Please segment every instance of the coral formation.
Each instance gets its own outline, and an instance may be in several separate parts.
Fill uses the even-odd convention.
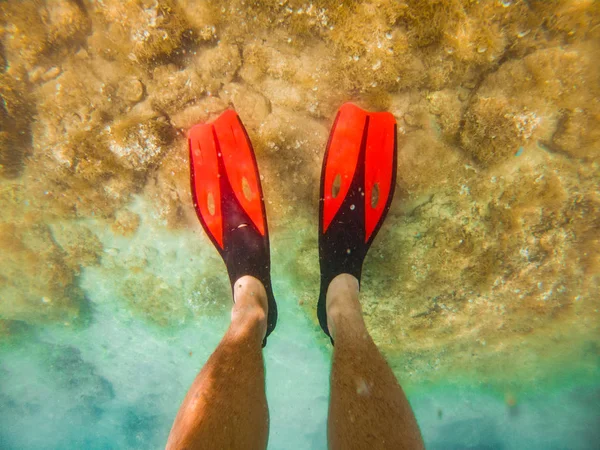
[[[544,369],[569,360],[585,371],[597,356],[599,279],[600,265],[600,203],[597,186],[600,151],[600,3],[589,1],[474,1],[466,0],[278,1],[105,0],[100,2],[27,0],[0,3],[0,247],[0,336],[13,334],[13,321],[70,323],[78,317],[86,300],[78,281],[83,267],[99,264],[109,277],[125,273],[118,287],[123,306],[136,317],[168,328],[196,314],[213,314],[206,300],[229,296],[226,283],[211,270],[195,274],[187,285],[168,278],[155,267],[157,254],[129,259],[105,244],[111,239],[138,240],[145,216],[130,206],[136,197],[151,205],[151,216],[173,233],[187,233],[195,220],[190,194],[185,132],[196,122],[212,119],[229,106],[237,109],[252,138],[261,172],[278,273],[286,273],[313,321],[317,279],[316,214],[321,160],[335,109],[344,101],[353,100],[368,108],[389,110],[398,118],[399,166],[396,199],[387,222],[366,263],[362,297],[368,325],[401,376],[425,380],[465,371],[485,382],[502,384],[524,365],[531,383],[544,378]],[[211,250],[208,241],[200,241],[201,252]]]

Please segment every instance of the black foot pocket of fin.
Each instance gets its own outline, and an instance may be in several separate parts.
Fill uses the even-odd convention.
[[[324,332],[331,337],[328,329],[326,311],[326,295],[329,284],[340,273],[352,274],[360,283],[363,261],[388,212],[393,196],[395,185],[397,154],[396,141],[396,123],[393,115],[387,112],[369,113],[348,102],[340,108],[332,129],[324,158],[321,179],[319,213],[319,252],[321,275],[321,286],[317,312],[319,322]]]
[[[266,336],[262,344],[266,346],[266,337],[274,330],[277,320],[277,307],[273,294],[270,276],[270,260],[269,237],[262,190],[255,155],[246,131],[237,114],[233,110],[228,110],[212,123],[195,125],[189,132],[189,142],[191,173],[191,187],[194,205],[199,219],[205,231],[221,255],[226,265],[231,284],[244,275],[250,275],[260,280],[266,288],[269,305]]]

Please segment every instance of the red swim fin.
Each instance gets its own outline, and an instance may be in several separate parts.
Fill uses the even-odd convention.
[[[205,231],[221,255],[226,265],[232,286],[236,280],[245,275],[251,275],[259,279],[265,287],[269,302],[267,336],[273,331],[277,320],[277,309],[272,290],[270,275],[270,254],[268,230],[259,173],[252,145],[245,129],[237,114],[232,110],[227,110],[213,122],[194,126],[188,133],[191,171],[191,191],[197,215]]]
[[[393,115],[387,112],[370,113],[348,102],[340,108],[333,126],[324,158],[321,182],[319,234],[319,249],[321,273],[321,292],[317,310],[321,328],[329,335],[325,306],[325,297],[330,281],[341,273],[350,273],[360,281],[363,261],[388,212],[394,193],[397,166],[396,122]]]

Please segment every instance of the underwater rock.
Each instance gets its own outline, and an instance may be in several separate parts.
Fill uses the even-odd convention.
[[[134,173],[133,166],[139,163],[138,155],[119,156],[110,150],[111,143],[116,151],[120,145],[135,145],[134,138],[127,139],[127,128],[134,125],[127,122],[127,117],[134,117],[145,122],[139,129],[152,135],[152,128],[169,129],[151,121],[156,115],[151,108],[130,113],[131,103],[125,97],[123,88],[132,80],[145,79],[136,69],[130,76],[118,63],[91,56],[88,52],[80,51],[62,64],[62,72],[57,78],[36,87],[32,95],[37,99],[37,120],[33,122],[33,134],[34,154],[30,166],[31,172],[42,170],[48,175],[44,178],[34,177],[32,182],[39,187],[32,192],[53,192],[52,201],[47,208],[59,214],[110,216],[126,201],[135,190],[135,185],[139,180]],[[117,133],[111,138],[105,130],[114,124]],[[168,133],[161,132],[160,141],[170,138]],[[144,158],[142,164],[147,164],[151,158]]]
[[[600,22],[600,5],[592,1],[586,1],[566,0],[562,2],[551,3],[538,0],[532,2],[532,6],[540,16],[547,17],[544,23],[551,30],[560,32],[564,38],[570,41],[597,38],[600,36],[600,32],[597,27]]]
[[[86,226],[63,218],[58,220],[46,212],[45,204],[38,205],[27,187],[15,182],[0,186],[0,201],[3,206],[3,213],[0,217],[0,245],[3,257],[0,262],[0,298],[0,316],[6,320],[17,320],[27,324],[56,322],[70,324],[78,318],[86,301],[83,292],[80,288],[78,278],[83,268],[99,264],[102,245],[94,233]],[[46,202],[51,201],[49,191],[45,195]]]
[[[123,209],[118,211],[117,211],[114,223],[112,224],[111,229],[114,233],[124,236],[130,236],[136,232],[139,226],[140,222],[140,216],[128,210]]]
[[[197,102],[170,117],[172,125],[177,128],[186,131],[194,125],[198,123],[206,122],[217,117],[221,112],[227,109],[227,103],[218,97],[212,96],[201,98],[198,102]]]
[[[73,42],[79,42],[83,41],[90,29],[91,24],[86,12],[84,4],[75,0],[52,0],[46,3],[44,14],[44,18],[47,25],[47,43],[52,49]]]
[[[584,158],[597,161],[600,159],[600,108],[596,108],[595,112],[592,108],[587,109],[575,108],[574,110],[564,112],[559,121],[556,133],[552,136],[552,142],[559,151],[563,151],[576,158]],[[548,150],[554,150],[551,146]]]
[[[67,222],[55,223],[51,228],[52,236],[55,241],[65,253],[65,261],[78,275],[79,268],[90,266],[98,264],[103,249],[100,241],[90,229],[82,225],[75,223]]]
[[[240,70],[240,75],[243,80],[268,99],[271,104],[300,111],[306,111],[314,116],[319,117],[327,116],[334,113],[342,98],[340,91],[331,78],[332,74],[328,67],[335,63],[334,56],[329,48],[323,45],[317,45],[302,52],[298,49],[271,39],[267,43],[251,42],[243,47],[243,64]],[[324,85],[329,85],[328,89],[323,89]]]
[[[79,399],[81,403],[77,406],[86,406],[90,407],[96,404],[101,404],[111,400],[115,397],[113,386],[107,379],[99,375],[95,366],[84,360],[79,349],[67,346],[53,346],[48,348],[47,359],[48,364],[47,369],[59,372],[52,378],[58,380],[61,387],[68,389],[73,397]]]
[[[121,97],[125,101],[131,104],[135,104],[143,99],[145,92],[145,88],[143,83],[136,77],[131,77],[128,79],[124,80],[120,83],[117,91],[117,95]]]
[[[98,58],[89,58],[88,53],[79,53],[71,60],[66,62],[62,67],[62,71],[58,77],[37,87],[33,95],[40,100],[36,103],[39,120],[34,123],[33,133],[35,147],[40,148],[47,147],[59,143],[80,139],[89,132],[102,126],[110,115],[122,113],[127,105],[116,94],[122,72],[119,68],[112,64]]]
[[[189,312],[182,301],[175,301],[171,293],[178,291],[180,287],[170,285],[159,277],[147,272],[140,272],[140,267],[134,270],[139,273],[134,276],[128,276],[124,281],[122,285],[122,296],[128,303],[128,308],[139,314],[146,320],[164,326],[184,321],[186,316]]]
[[[14,178],[20,175],[23,169],[25,158],[30,151],[31,141],[31,135],[30,124],[33,118],[34,111],[28,87],[21,76],[14,77],[6,73],[0,73],[0,177]]]
[[[251,135],[262,177],[264,178],[263,185],[267,202],[267,211],[271,206],[277,213],[269,216],[269,220],[286,222],[289,214],[303,216],[307,214],[314,215],[314,206],[319,194],[319,181],[322,158],[327,138],[328,131],[327,127],[307,114],[275,107],[267,117],[256,135]]]
[[[115,278],[115,289],[125,308],[133,315],[155,326],[168,327],[181,325],[192,319],[196,315],[209,316],[222,313],[231,300],[231,290],[214,254],[205,255],[203,249],[199,247],[198,242],[193,242],[195,257],[206,259],[207,264],[202,271],[206,276],[200,276],[197,266],[190,264],[176,274],[163,273],[163,265],[173,263],[179,256],[178,252],[160,253],[161,263],[157,265],[155,260],[159,254],[151,242],[148,246],[143,245],[126,255],[115,254],[107,256],[109,264],[102,267],[107,276],[121,273],[121,277]],[[214,276],[217,272],[222,276]]]
[[[148,93],[150,101],[154,109],[162,113],[171,114],[178,111],[192,103],[198,101],[207,89],[205,83],[193,69],[178,70],[174,65],[157,66],[153,72],[151,81],[148,86]]]
[[[401,315],[410,314],[411,319],[402,326],[395,315],[375,314],[367,320],[377,338],[391,349],[403,343],[405,350],[397,355],[411,353],[406,336],[419,336],[440,343],[441,347],[417,350],[430,362],[441,361],[442,367],[427,368],[414,361],[405,363],[402,371],[418,378],[426,372],[431,374],[453,369],[458,363],[452,345],[443,336],[456,336],[460,328],[466,340],[462,348],[469,348],[468,339],[481,343],[476,364],[491,369],[477,376],[494,378],[493,369],[505,353],[514,350],[519,356],[514,368],[528,359],[519,349],[519,342],[527,336],[528,345],[542,353],[543,340],[564,327],[571,334],[583,308],[594,307],[574,304],[574,292],[591,299],[595,295],[580,268],[580,257],[575,256],[579,244],[569,240],[570,233],[575,233],[592,248],[598,248],[589,235],[599,202],[590,192],[575,207],[569,199],[581,192],[579,182],[587,186],[598,169],[584,169],[583,182],[574,176],[573,165],[562,157],[537,149],[516,165],[507,163],[497,166],[493,172],[448,166],[459,176],[446,189],[439,183],[423,201],[417,198],[419,190],[409,196],[414,199],[412,208],[407,201],[399,217],[392,207],[391,220],[399,225],[382,230],[378,245],[366,262],[362,294],[366,312],[376,303],[374,311],[395,310]],[[543,369],[527,362],[528,377],[541,376]],[[564,335],[559,344],[566,350],[569,346]],[[555,327],[546,328],[544,324],[551,320]],[[393,257],[400,250],[402,258]],[[400,304],[393,298],[403,298]]]
[[[3,281],[0,285],[0,316],[5,320],[19,320],[27,323],[70,322],[76,319],[84,299],[83,293],[77,284],[76,276],[79,269],[79,260],[73,259],[57,244],[48,225],[40,221],[41,217],[23,210],[20,205],[24,201],[23,197],[24,191],[17,186],[7,185],[0,188],[0,197],[3,208],[3,214],[0,220],[0,245],[3,257],[0,262],[0,277]]]
[[[187,20],[197,36],[200,40],[207,41],[212,40],[217,38],[217,34],[216,25],[219,15],[214,9],[214,4],[207,0],[177,0],[179,5],[185,14]]]
[[[420,130],[405,135],[399,135],[398,139],[401,150],[398,155],[398,168],[397,183],[403,190],[399,195],[408,193],[412,196],[418,196],[432,193],[436,189],[443,189],[449,186],[456,186],[466,172],[464,166],[467,162],[458,151],[435,138],[431,132]]]
[[[238,46],[220,41],[216,47],[201,51],[199,55],[195,58],[194,65],[198,74],[204,81],[206,89],[209,93],[215,93],[220,89],[222,85],[232,81],[241,65],[241,56]]]
[[[0,6],[0,18],[2,24],[0,35],[9,65],[14,69],[23,68],[31,71],[38,63],[47,64],[62,57],[82,45],[90,29],[90,22],[83,7],[79,2],[72,0],[60,0],[47,2],[31,0],[16,3],[3,2]]]
[[[105,128],[102,136],[108,148],[117,158],[118,163],[124,167],[138,171],[144,171],[150,166],[157,163],[163,155],[166,147],[171,141],[173,137],[173,132],[167,120],[162,117],[148,117],[132,115],[115,122]]]
[[[174,0],[163,0],[159,2],[148,0],[137,0],[126,2],[115,0],[106,0],[102,2],[93,4],[93,11],[96,30],[90,41],[99,52],[109,58],[115,58],[149,64],[166,59],[179,49],[189,29],[185,16]]]
[[[176,229],[188,226],[197,220],[189,187],[189,165],[187,141],[183,139],[175,139],[165,157],[149,178],[148,182],[145,187],[145,195],[152,200],[155,213],[163,220],[168,227]]]
[[[459,98],[459,94],[456,90],[445,89],[445,90],[433,92],[428,94],[427,99],[430,105],[431,112],[438,118],[438,122],[445,139],[453,142],[460,127],[460,122],[462,115],[462,104]]]
[[[461,134],[461,141],[463,145],[480,163],[488,165],[504,161],[514,156],[520,147],[526,144],[541,120],[535,112],[530,112],[517,109],[512,106],[506,98],[479,97],[470,107],[466,115],[466,122]]]
[[[27,69],[32,68],[41,58],[43,54],[47,49],[47,30],[37,1],[26,1],[22,2],[1,2],[0,7],[1,29],[0,36],[9,67],[19,68],[23,67]]]
[[[220,95],[224,100],[232,104],[238,114],[246,127],[257,129],[263,123],[270,112],[270,104],[264,96],[253,90],[237,83],[230,83],[224,87]]]
[[[401,21],[403,7],[399,4],[395,5],[391,2],[386,2],[376,7],[372,4],[357,3],[347,10],[330,33],[330,38],[337,51],[335,78],[335,82],[341,84],[344,90],[355,90],[376,96],[386,95],[388,91],[396,91],[402,89],[413,88],[422,84],[424,80],[423,73],[424,68],[421,55],[409,51],[410,38],[404,26],[393,26]],[[363,26],[365,23],[369,23],[369,32],[365,34]]]
[[[461,144],[481,163],[487,165],[505,161],[517,153],[520,147],[526,148],[539,142],[550,142],[565,111],[582,109],[585,105],[593,111],[600,111],[598,102],[593,100],[598,97],[600,73],[598,67],[589,60],[590,51],[582,51],[589,45],[583,43],[581,47],[552,48],[537,51],[520,60],[507,62],[496,72],[486,77],[465,113],[465,125],[461,132]]]

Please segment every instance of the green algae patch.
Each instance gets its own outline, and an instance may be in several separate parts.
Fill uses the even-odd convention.
[[[451,389],[481,389],[512,407],[531,396],[547,394],[567,389],[596,388],[600,372],[598,368],[600,354],[597,342],[581,341],[581,336],[570,337],[568,331],[558,339],[550,337],[548,341],[534,344],[524,341],[518,348],[510,350],[510,355],[498,353],[496,349],[464,349],[459,357],[451,349],[431,356],[427,364],[422,363],[424,355],[408,352],[386,353],[386,357],[404,388],[410,393],[431,389],[435,392],[438,386],[445,386],[444,390]]]
[[[597,175],[597,169],[575,170],[573,164],[539,150],[516,169],[507,163],[502,169],[478,175],[469,169],[456,194],[438,192],[391,214],[365,264],[362,295],[367,324],[376,341],[394,362],[397,374],[409,383],[463,376],[471,380],[483,380],[499,389],[511,380],[518,386],[566,382],[570,370],[580,378],[591,378],[598,366],[598,289],[594,284],[598,277],[597,223],[599,203],[593,191],[585,188]],[[579,174],[572,178],[567,173]]]
[[[123,58],[147,64],[151,64],[161,60],[167,59],[179,48],[189,32],[189,26],[185,19],[185,15],[179,8],[177,2],[171,0],[158,2],[137,0],[123,2],[119,1],[104,1],[93,5],[93,16],[95,23],[95,31],[92,37],[94,44],[109,58]]]
[[[81,46],[90,30],[90,21],[81,2],[70,0],[58,0],[51,2],[47,2],[35,0],[29,0],[21,2],[3,2],[0,6],[0,36],[2,36],[3,48],[11,70],[17,70],[24,69],[29,71],[30,75],[43,74],[55,61],[65,57],[69,52]]]
[[[172,140],[174,136],[173,129],[164,118],[143,116],[129,115],[105,128],[101,135],[108,149],[117,157],[118,163],[128,169],[132,169],[136,171],[146,171],[149,166],[155,165],[160,161],[164,150]]]
[[[597,66],[590,58],[597,57],[599,50],[596,46],[584,46],[573,46],[550,48],[536,51],[519,60],[506,62],[497,71],[486,78],[466,110],[464,127],[461,131],[461,144],[476,160],[485,165],[495,164],[510,159],[520,146],[531,146],[538,142],[553,142],[557,151],[576,152],[577,157],[595,156],[594,142],[598,139],[594,126],[579,130],[582,134],[581,150],[574,150],[573,134],[566,131],[577,123],[570,118],[582,118],[586,123],[600,111],[597,100],[600,75]]]
[[[33,208],[23,208],[23,204],[27,202],[23,187],[14,183],[4,183],[0,188],[0,195],[3,207],[3,215],[0,224],[0,244],[3,256],[0,265],[0,299],[0,318],[9,321],[18,321],[29,324],[36,324],[57,322],[68,325],[77,320],[84,309],[86,301],[83,292],[79,286],[78,278],[82,268],[97,264],[102,247],[95,235],[86,227],[76,223],[67,221],[57,221],[50,224],[43,221],[43,215]]]

